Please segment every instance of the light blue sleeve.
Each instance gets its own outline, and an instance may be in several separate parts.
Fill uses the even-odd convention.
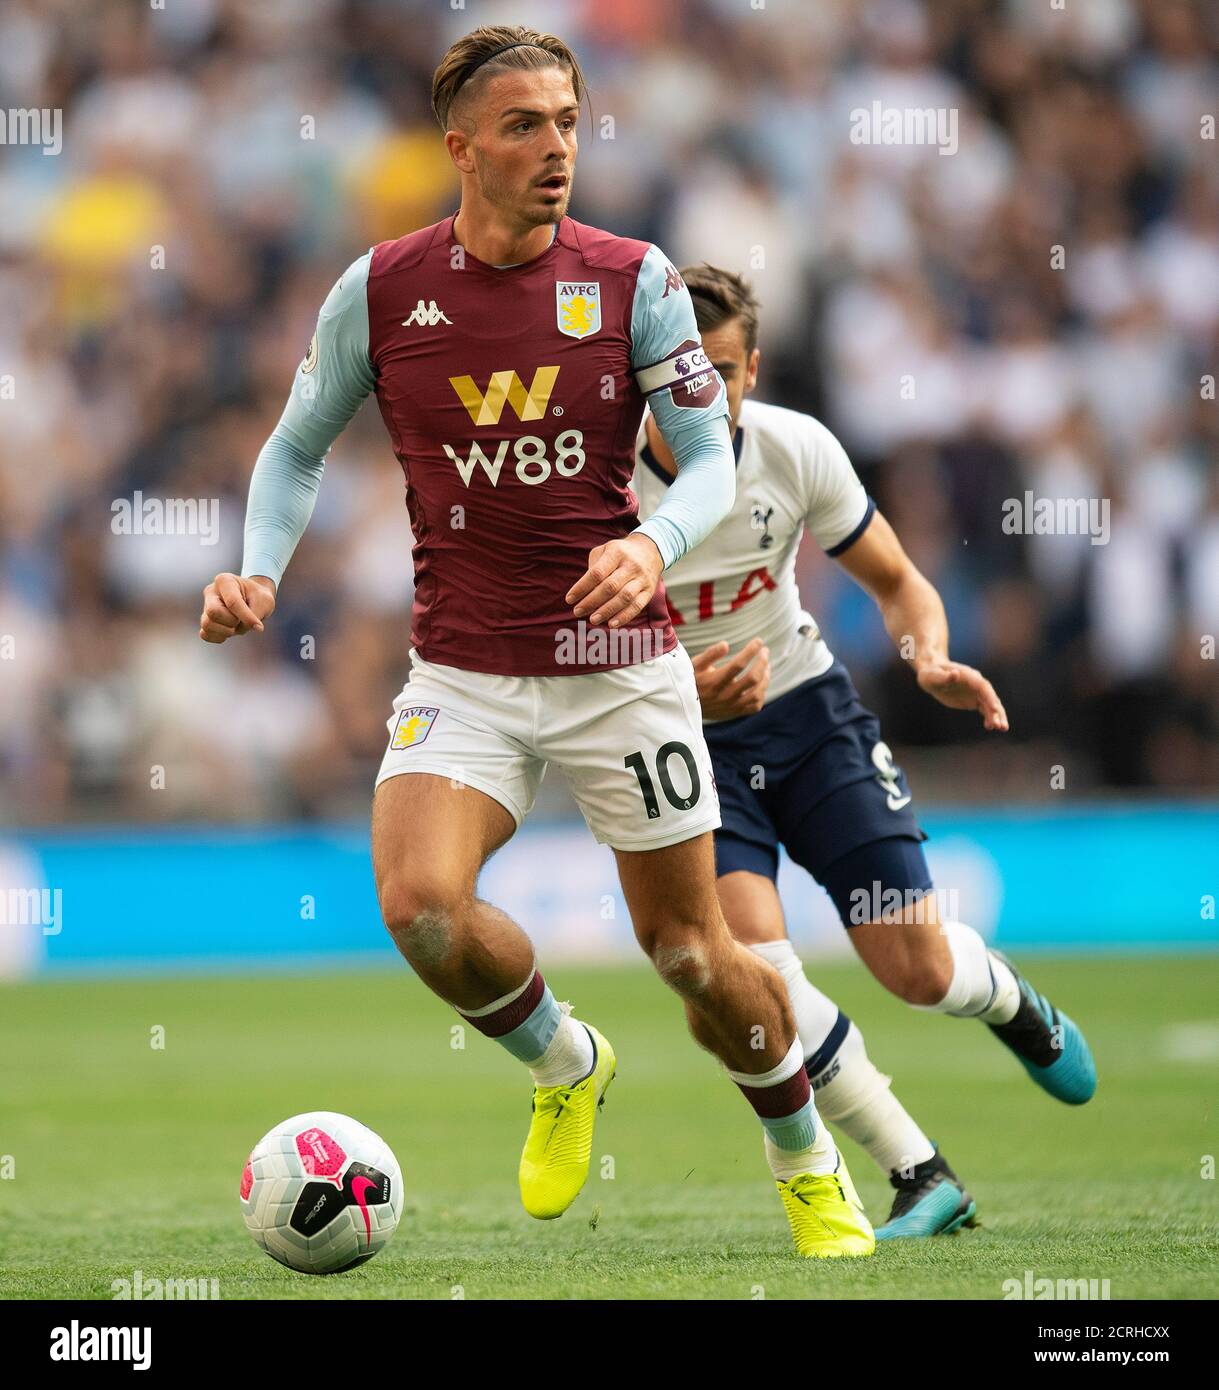
[[[371,250],[352,264],[331,290],[321,309],[315,334],[297,371],[285,410],[257,458],[250,484],[245,523],[242,576],[265,575],[278,584],[313,512],[324,468],[324,456],[376,384],[369,354],[369,334],[366,290]]]
[[[663,438],[673,452],[679,472],[658,509],[637,529],[655,541],[667,569],[708,535],[730,510],[735,499],[735,468],[725,387],[703,352],[689,290],[667,258],[653,244],[645,256],[639,271],[632,316],[632,367]]]

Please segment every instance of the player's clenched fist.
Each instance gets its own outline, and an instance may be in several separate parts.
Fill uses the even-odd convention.
[[[265,620],[275,609],[275,585],[269,578],[262,576],[244,578],[231,573],[221,573],[205,587],[199,635],[203,641],[221,643],[233,636],[242,635],[250,630],[263,631]]]
[[[577,618],[588,616],[591,626],[606,622],[614,629],[634,619],[648,604],[659,582],[663,567],[663,560],[655,543],[648,536],[634,535],[598,546],[589,553],[589,569],[566,595],[566,601],[574,605],[574,613]]]

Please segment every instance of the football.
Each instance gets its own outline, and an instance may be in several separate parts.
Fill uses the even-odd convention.
[[[388,1243],[398,1225],[403,1203],[401,1170],[389,1146],[374,1132],[350,1117],[332,1112],[308,1112],[291,1117],[268,1132],[249,1154],[240,1183],[240,1202],[246,1226],[256,1243],[277,1261],[299,1272],[318,1275],[340,1273],[366,1262]]]

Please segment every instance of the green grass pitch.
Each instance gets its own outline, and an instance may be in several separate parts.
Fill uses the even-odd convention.
[[[453,1047],[454,1016],[406,972],[36,983],[0,987],[0,1172],[0,1277],[0,1297],[110,1298],[113,1279],[217,1278],[222,1298],[261,1298],[1002,1298],[1005,1278],[1109,1278],[1112,1298],[1213,1298],[1219,1290],[1219,1181],[1205,1176],[1217,1144],[1215,999],[1219,997],[1219,956],[1022,960],[1032,979],[1084,1026],[1098,1058],[1099,1094],[1077,1111],[1045,1097],[980,1024],[917,1014],[890,998],[852,962],[813,970],[815,979],[863,1026],[874,1059],[977,1197],[982,1228],[949,1238],[882,1245],[869,1261],[801,1262],[794,1257],[754,1120],[741,1097],[687,1037],[679,1004],[646,969],[552,969],[550,983],[615,1042],[620,1069],[594,1136],[593,1167],[584,1193],[561,1221],[536,1224],[519,1208],[515,1170],[527,1123],[529,1088],[522,1067],[472,1030]],[[391,1143],[405,1172],[406,1206],[398,1235],[377,1259],[346,1275],[315,1279],[283,1269],[255,1248],[241,1223],[237,1190],[246,1152],[273,1123],[307,1109],[339,1109],[370,1125]],[[867,1156],[846,1142],[850,1167],[875,1222],[887,1214],[889,1189]]]

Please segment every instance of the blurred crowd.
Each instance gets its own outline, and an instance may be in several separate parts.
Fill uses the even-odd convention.
[[[319,503],[265,637],[212,647],[196,638],[201,586],[221,569],[239,569],[245,493],[255,456],[277,418],[328,286],[368,245],[440,219],[456,207],[456,182],[429,107],[431,72],[450,41],[481,23],[527,23],[563,36],[583,62],[591,88],[571,211],[575,218],[658,243],[677,264],[707,260],[749,275],[762,305],[760,398],[815,413],[840,435],[871,491],[947,604],[956,656],[987,671],[1007,703],[1013,732],[1001,740],[921,696],[865,596],[807,542],[799,566],[806,602],[876,708],[922,802],[1213,792],[1219,783],[1219,264],[1219,10],[1198,0],[935,0],[535,0],[171,0],[161,7],[136,0],[8,0],[0,14],[0,110],[62,110],[62,150],[0,144],[0,823],[321,817],[366,812],[387,716],[407,669],[411,544],[399,470],[371,401],[331,452]],[[1010,533],[1004,504],[1024,497],[1105,499],[1105,536]],[[861,143],[855,112],[881,109],[955,111],[954,145]],[[123,534],[115,503],[204,498],[219,508],[210,534]]]

